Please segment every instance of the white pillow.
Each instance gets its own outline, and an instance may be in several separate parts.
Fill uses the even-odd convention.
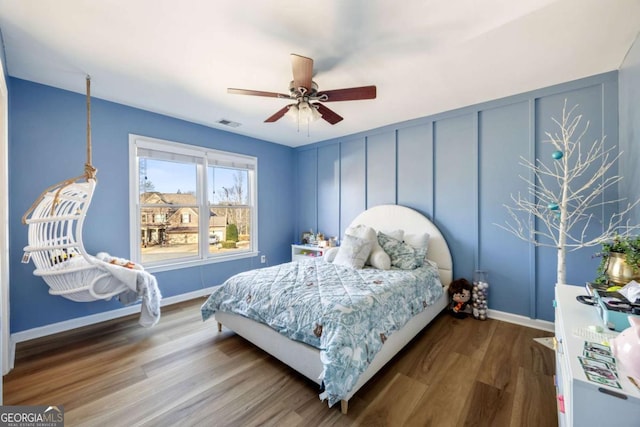
[[[388,254],[384,250],[378,243],[377,234],[376,230],[371,227],[361,224],[349,227],[345,231],[345,235],[351,235],[371,242],[372,244],[371,252],[365,263],[366,265],[370,265],[377,269],[388,270],[391,266],[391,261]],[[395,230],[385,234],[387,234],[399,240],[403,239],[404,230]]]
[[[380,247],[371,252],[368,259],[370,265],[375,268],[383,270],[389,270],[391,267],[391,261],[390,256]]]
[[[333,262],[336,256],[339,249],[339,247],[333,247],[329,249],[324,253],[323,258],[324,261],[329,263]]]
[[[389,255],[380,245],[377,238],[377,232],[374,246],[368,260],[368,264],[378,269],[387,270],[391,268],[391,259]],[[401,241],[403,239],[404,231],[399,229],[384,233],[393,238]]]
[[[345,231],[345,235],[348,235],[360,238],[361,239],[373,242],[377,239],[376,231],[372,228],[368,226],[359,224],[361,225],[352,226],[348,227]]]
[[[345,235],[343,241],[333,261],[333,264],[342,265],[356,269],[362,269],[371,251],[372,244],[371,241],[366,240],[346,234]]]

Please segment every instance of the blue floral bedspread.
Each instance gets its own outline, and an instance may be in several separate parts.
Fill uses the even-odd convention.
[[[390,335],[442,295],[443,291],[436,268],[427,264],[415,270],[381,270],[369,268],[358,270],[325,262],[319,258],[243,272],[230,278],[213,292],[201,308],[203,320],[207,320],[217,311],[236,313],[265,324],[289,338],[306,343],[319,349],[324,369],[322,376],[324,387],[322,398],[326,397],[331,405],[345,398]]]

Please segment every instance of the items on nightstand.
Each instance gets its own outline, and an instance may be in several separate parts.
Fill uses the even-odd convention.
[[[301,242],[303,245],[310,244],[314,244],[316,240],[315,236],[312,229],[311,229],[307,232],[303,232],[302,235]]]
[[[476,270],[473,277],[472,300],[472,311],[474,318],[481,320],[487,320],[489,286],[488,281],[488,272],[481,270]]]
[[[317,246],[323,248],[337,246],[337,238],[333,238],[334,240],[334,245],[331,244],[331,241],[327,241],[324,234],[320,232],[314,234],[313,229],[311,229],[307,232],[302,232],[301,245],[312,245]]]

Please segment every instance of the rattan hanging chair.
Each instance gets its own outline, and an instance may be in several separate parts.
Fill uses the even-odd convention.
[[[82,236],[84,220],[96,186],[96,170],[91,163],[90,90],[90,77],[87,77],[87,161],[84,174],[78,177],[63,181],[46,189],[23,216],[22,220],[28,227],[28,244],[25,248],[25,263],[32,259],[36,267],[34,275],[41,277],[50,286],[49,294],[58,295],[77,302],[85,302],[108,299],[127,291],[136,291],[136,277],[133,278],[133,286],[124,282],[120,274],[114,275],[113,262],[93,256],[87,253],[83,245]],[[128,266],[143,271],[141,266],[132,263]]]

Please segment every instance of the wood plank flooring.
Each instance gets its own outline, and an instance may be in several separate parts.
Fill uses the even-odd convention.
[[[557,426],[554,382],[554,352],[532,339],[553,334],[494,320],[456,319],[443,313],[351,399],[348,415],[342,415],[338,404],[331,409],[318,399],[316,385],[225,328],[219,334],[215,321],[201,322],[199,308],[204,298],[164,307],[161,322],[151,330],[138,326],[136,315],[18,344],[15,369],[4,377],[4,405],[64,405],[66,426],[354,426]]]

